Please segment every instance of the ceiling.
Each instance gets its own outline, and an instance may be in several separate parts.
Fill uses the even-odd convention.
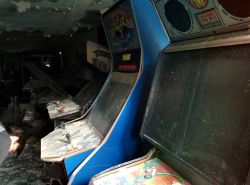
[[[100,12],[108,8],[114,4],[118,0],[0,0],[0,42],[1,44],[0,49],[2,49],[3,45],[8,45],[7,50],[20,50],[21,44],[18,49],[10,48],[13,42],[14,41],[22,41],[24,42],[28,40],[33,41],[36,39],[41,40],[47,39],[53,37],[54,35],[58,36],[61,35],[72,34],[78,30],[83,28],[88,29],[94,27],[100,23]]]
[[[81,27],[90,27],[93,25],[89,23],[77,22],[82,18],[88,15],[88,12],[99,11],[107,8],[111,6],[116,0],[20,0],[0,0],[0,30],[5,31],[32,31],[36,30],[43,31],[48,36],[51,34],[64,34],[72,28],[75,30]]]

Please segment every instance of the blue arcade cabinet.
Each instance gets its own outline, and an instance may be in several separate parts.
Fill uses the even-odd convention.
[[[148,102],[141,132],[143,139],[151,144],[152,148],[147,155],[115,166],[93,177],[90,182],[91,185],[132,185],[136,184],[143,185],[159,184],[164,185],[187,185],[191,184],[200,185],[250,185],[250,68],[250,33],[249,29],[250,19],[250,4],[243,0],[239,1],[225,0],[192,0],[188,1],[174,0],[152,0],[171,40],[171,44],[162,51],[159,58]]]
[[[151,16],[146,24],[141,25],[136,20],[145,19],[146,15],[141,12],[137,14],[133,14],[133,6],[138,6],[138,4],[131,4],[129,0],[120,1],[103,14],[103,23],[113,60],[112,69],[103,87],[89,111],[83,116],[78,119],[59,125],[56,129],[41,140],[41,159],[46,162],[47,168],[47,172],[51,178],[51,182],[56,181],[62,184],[68,183],[76,185],[87,184],[92,176],[112,166],[134,158],[138,156],[141,143],[139,135],[139,130],[145,108],[146,102],[150,87],[159,51],[163,49],[169,42],[165,32],[159,20],[151,2],[145,0],[139,2],[143,8]],[[144,32],[155,26],[155,33]]]

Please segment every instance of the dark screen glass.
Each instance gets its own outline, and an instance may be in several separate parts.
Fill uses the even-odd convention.
[[[130,93],[137,78],[137,75],[128,75],[120,73],[121,74],[113,74],[110,80],[106,85],[103,90],[103,91],[98,98],[98,100],[90,111],[88,116],[85,120],[90,123],[104,136],[105,136],[119,114]]]
[[[165,15],[167,19],[174,28],[180,31],[185,32],[189,30],[191,26],[191,19],[189,14],[184,5],[179,2],[180,1],[175,0],[171,0],[167,2],[164,7],[165,9]]]
[[[250,17],[250,1],[248,0],[218,0],[219,2],[226,11],[233,15],[237,17],[243,18]]]
[[[143,128],[143,134],[147,139],[167,153],[169,152],[203,175],[220,184],[235,185],[244,183],[249,170],[250,162],[250,59],[250,45],[236,46],[170,53],[166,53],[161,56],[154,81]]]

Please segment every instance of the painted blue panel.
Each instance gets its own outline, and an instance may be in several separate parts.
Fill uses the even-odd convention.
[[[156,12],[150,1],[146,0],[136,0],[138,1],[131,0],[133,8],[134,6],[135,18],[136,20],[144,54],[144,59],[143,63],[144,67],[143,72],[120,116],[115,127],[107,141],[100,149],[96,149],[96,153],[85,161],[84,165],[80,169],[80,167],[74,172],[70,180],[69,184],[78,185],[88,184],[88,182],[92,176],[110,167],[118,164],[138,157],[138,149],[141,144],[139,134],[141,124],[143,117],[145,107],[150,88],[155,67],[160,51],[169,44],[169,40]]]
[[[86,159],[93,150],[89,150],[89,151],[82,153],[79,154],[71,157],[65,160],[64,159],[64,163],[66,171],[68,177],[70,177],[73,172],[79,165],[82,161]]]

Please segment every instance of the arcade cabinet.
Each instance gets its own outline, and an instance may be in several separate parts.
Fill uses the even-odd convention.
[[[94,42],[87,41],[86,48],[87,46],[87,61],[95,70],[95,75],[90,79],[88,83],[84,85],[82,89],[77,93],[75,97],[71,97],[66,99],[58,99],[50,100],[47,104],[47,108],[49,115],[50,119],[54,120],[54,125],[58,127],[58,123],[72,120],[77,118],[86,113],[91,106],[94,101],[99,93],[107,77],[110,70],[111,63],[111,59],[110,52],[107,48]]]
[[[55,180],[62,184],[69,180],[69,184],[87,184],[91,177],[99,172],[112,166],[136,157],[140,143],[140,139],[138,136],[141,119],[138,115],[142,115],[145,107],[142,100],[149,88],[146,85],[150,84],[151,78],[154,68],[157,55],[163,44],[166,46],[167,40],[164,33],[158,33],[157,37],[162,39],[164,34],[164,42],[161,41],[147,56],[147,60],[144,58],[133,15],[130,1],[124,0],[119,2],[103,14],[103,23],[108,40],[113,60],[112,68],[111,72],[100,93],[96,99],[88,113],[79,119],[59,125],[54,131],[41,140],[41,159],[47,163],[47,173],[53,182]],[[153,23],[157,27],[161,26],[160,21]],[[149,40],[156,37],[154,33],[152,36],[148,36]]]
[[[111,168],[93,177],[90,184],[95,185],[103,184],[110,185],[117,184],[121,185],[144,184],[171,184],[226,185],[241,185],[250,184],[250,108],[250,70],[250,33],[249,29],[250,19],[250,4],[245,1],[218,0],[206,1],[154,0],[153,2],[168,33],[172,43],[162,51],[158,63],[149,99],[141,133],[142,137],[152,145],[153,150],[143,157]]]
[[[77,118],[85,114],[92,104],[99,93],[104,83],[107,76],[103,74],[97,74],[87,83],[75,97],[59,100],[51,101],[47,103],[47,108],[49,115],[50,119],[54,121],[54,127],[58,126],[61,122],[69,121]]]

